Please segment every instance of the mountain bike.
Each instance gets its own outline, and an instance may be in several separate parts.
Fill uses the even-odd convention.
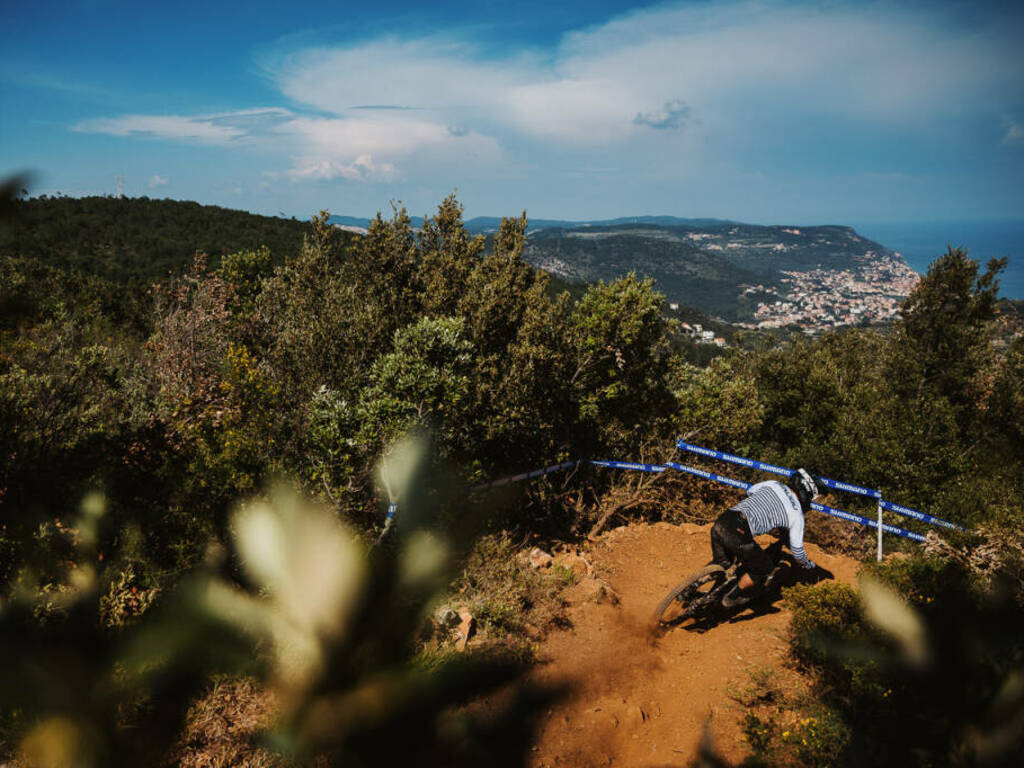
[[[777,542],[766,549],[774,564],[761,590],[757,596],[739,605],[727,608],[722,605],[722,598],[736,586],[740,576],[738,564],[734,563],[727,569],[712,563],[693,573],[670,590],[660,602],[655,610],[652,623],[655,631],[676,627],[695,629],[705,628],[719,620],[740,612],[756,603],[771,590],[779,574],[788,564],[781,551],[781,542]]]

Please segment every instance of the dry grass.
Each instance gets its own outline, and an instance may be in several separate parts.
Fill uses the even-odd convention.
[[[207,693],[194,704],[189,711],[182,737],[169,763],[184,768],[217,768],[242,765],[246,768],[281,768],[290,764],[263,744],[263,734],[272,727],[276,714],[276,705],[271,693],[262,687],[252,678],[217,681]]]
[[[860,560],[871,559],[876,551],[877,543],[877,530],[818,512],[810,511],[806,517],[805,541],[812,542],[831,554],[841,554]],[[817,500],[826,505],[847,509],[853,505],[843,505],[842,500],[825,497]],[[884,543],[887,553],[897,543],[896,537],[886,534]],[[862,506],[849,509],[867,517],[873,517],[874,513],[870,510],[865,511]]]
[[[465,604],[476,620],[484,640],[518,647],[536,631],[541,632],[564,621],[566,604],[562,596],[563,590],[572,582],[563,569],[555,567],[539,571],[524,563],[519,556],[524,545],[505,532],[482,537],[475,545],[460,576],[453,585],[452,604]]]

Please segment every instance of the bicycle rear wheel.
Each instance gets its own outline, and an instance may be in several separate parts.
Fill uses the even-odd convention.
[[[657,629],[677,624],[693,615],[693,609],[699,606],[726,578],[726,570],[717,564],[710,564],[689,576],[670,590],[657,606],[653,618],[653,626]]]

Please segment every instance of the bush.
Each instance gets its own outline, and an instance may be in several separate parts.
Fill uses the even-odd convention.
[[[860,600],[855,590],[848,585],[838,582],[826,582],[818,585],[799,584],[784,590],[784,597],[793,615],[790,627],[797,655],[801,660],[814,664],[828,657],[821,644],[822,638],[827,637],[848,640],[862,639],[865,632],[861,615]]]
[[[794,654],[813,671],[822,703],[841,716],[851,738],[841,757],[844,763],[995,765],[1011,765],[1023,745],[1013,723],[1024,716],[1024,700],[1008,692],[1023,671],[1020,660],[1024,615],[1011,592],[986,591],[962,563],[932,554],[920,553],[888,560],[864,571],[875,586],[865,584],[861,599],[847,586],[827,584],[795,587],[785,593],[793,610],[792,639]]]

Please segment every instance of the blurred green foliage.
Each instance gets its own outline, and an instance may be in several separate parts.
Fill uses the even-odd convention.
[[[1024,630],[1023,593],[1009,591],[1004,584],[993,585],[954,558],[920,553],[870,566],[863,575],[860,594],[843,585],[794,586],[785,595],[794,613],[791,629],[795,658],[814,673],[819,697],[831,715],[845,725],[851,735],[840,754],[803,763],[807,765],[913,765],[1016,766],[1024,752],[1021,725],[1024,720],[1024,667],[1020,639]]]
[[[212,562],[183,578],[152,610],[126,604],[127,595],[148,603],[153,596],[126,589],[135,576],[128,570],[110,594],[101,594],[92,533],[102,525],[102,502],[87,501],[79,522],[78,557],[45,621],[37,619],[46,594],[24,585],[0,612],[0,650],[12,661],[0,684],[0,745],[32,766],[154,765],[172,761],[188,708],[214,675],[254,674],[273,701],[274,714],[260,738],[265,748],[279,757],[276,764],[373,765],[521,765],[537,713],[556,693],[523,684],[485,710],[464,709],[465,703],[517,681],[523,667],[508,655],[476,654],[424,661],[417,654],[417,635],[436,594],[451,580],[453,543],[433,528],[428,500],[440,494],[444,504],[457,503],[451,489],[431,470],[423,442],[406,442],[397,447],[387,482],[405,500],[411,521],[388,546],[371,549],[330,511],[283,489],[239,507],[231,518],[233,576],[225,578]]]

